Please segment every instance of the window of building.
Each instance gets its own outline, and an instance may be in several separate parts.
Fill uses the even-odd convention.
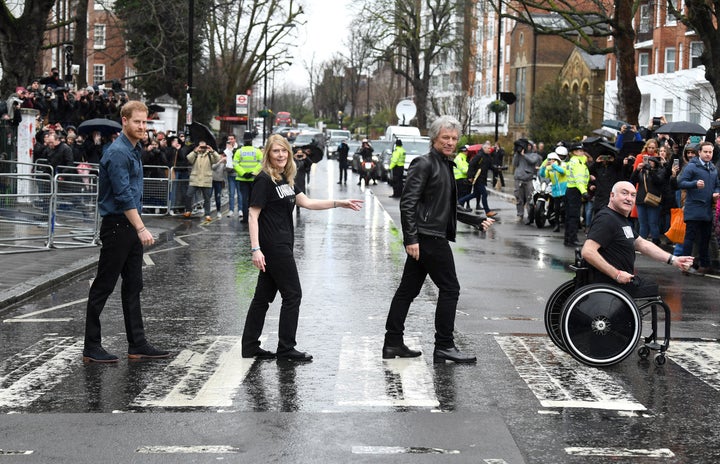
[[[515,105],[514,122],[519,123],[523,123],[524,121],[525,101],[526,87],[526,68],[517,68],[516,73],[515,92],[517,99]]]
[[[674,73],[676,69],[676,51],[674,47],[668,47],[665,51],[665,68],[664,73]]]
[[[105,77],[105,65],[103,64],[96,64],[94,65],[93,66],[93,83],[97,85],[98,85],[106,80]]]
[[[703,42],[690,42],[690,68],[695,68],[701,65],[700,57],[704,49]]]
[[[105,24],[95,24],[94,27],[93,41],[94,45],[94,49],[106,49],[106,28]]]
[[[667,122],[672,122],[673,120],[673,100],[671,99],[665,99],[667,100],[663,100],[663,114]]]
[[[638,30],[639,33],[645,33],[650,32],[651,28],[651,12],[650,5],[644,4],[640,6],[640,16]]]
[[[666,25],[671,26],[673,26],[677,24],[677,18],[671,13],[669,8],[666,7]],[[678,0],[669,0],[669,1],[677,11],[678,8]]]
[[[644,76],[649,75],[649,53],[640,53],[638,59],[638,76]]]

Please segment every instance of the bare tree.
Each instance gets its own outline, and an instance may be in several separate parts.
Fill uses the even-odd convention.
[[[346,93],[351,106],[351,112],[350,116],[354,119],[357,115],[356,110],[358,106],[361,79],[362,80],[363,72],[369,76],[369,69],[375,58],[372,54],[371,44],[373,40],[366,22],[362,17],[355,17],[351,24],[347,41],[344,43],[349,53],[344,56],[347,63],[347,71],[345,79],[346,85]]]
[[[633,18],[640,5],[639,0],[585,0],[581,2],[574,0],[555,0],[551,2],[544,0],[501,0],[505,12],[503,16],[531,26],[539,33],[557,35],[563,37],[590,54],[615,54],[617,62],[618,100],[618,116],[637,126],[641,103],[641,95],[636,79]],[[556,21],[539,23],[536,19],[536,13],[556,15]],[[613,37],[612,46],[600,45],[606,43],[608,37]]]
[[[9,8],[7,1],[3,0],[0,4],[0,61],[3,71],[3,76],[0,82],[0,95],[7,95],[15,90],[15,86],[28,84],[34,76],[37,63],[44,37],[44,33],[49,14],[56,0],[26,0],[22,2],[13,2],[18,5],[23,4],[22,12],[18,18]]]
[[[230,2],[222,0],[215,0],[206,25],[208,41],[209,64],[218,79],[218,98],[221,114],[232,114],[234,110],[235,95],[244,93],[260,82],[265,81],[274,70],[290,64],[290,50],[296,27],[305,24],[300,20],[303,13],[301,6],[292,0],[238,0]]]
[[[456,35],[454,22],[457,2],[450,0],[419,0],[407,1],[385,0],[366,0],[361,14],[368,25],[372,40],[370,44],[376,57],[389,65],[394,73],[401,75],[408,81],[414,92],[414,99],[417,109],[417,125],[425,128],[428,121],[428,93],[430,86],[430,79],[438,67],[443,56],[456,56],[462,42]]]

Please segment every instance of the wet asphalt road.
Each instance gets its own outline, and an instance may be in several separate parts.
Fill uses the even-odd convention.
[[[130,462],[339,462],[586,463],[627,462],[712,463],[720,460],[719,393],[720,387],[719,304],[717,279],[709,277],[685,277],[666,266],[638,258],[638,267],[657,280],[673,312],[673,337],[666,366],[658,367],[633,355],[621,363],[601,370],[583,366],[552,345],[544,330],[543,309],[550,292],[572,276],[566,268],[574,251],[562,246],[562,235],[516,223],[514,206],[499,197],[490,197],[491,207],[501,210],[500,221],[489,233],[480,233],[462,224],[454,251],[462,288],[456,324],[458,346],[479,356],[477,366],[432,364],[434,286],[427,285],[412,307],[407,326],[407,343],[425,353],[420,359],[381,361],[380,354],[385,316],[404,264],[397,203],[386,184],[360,189],[352,175],[349,186],[335,185],[337,164],[325,161],[315,166],[307,193],[314,198],[364,198],[364,210],[301,211],[296,220],[296,254],[304,292],[297,347],[316,356],[313,363],[302,365],[240,359],[239,340],[258,271],[250,264],[247,228],[236,219],[224,218],[207,225],[175,219],[179,227],[145,255],[143,304],[149,341],[174,352],[170,360],[121,363],[111,366],[81,363],[84,305],[92,273],[74,278],[61,288],[3,312],[0,336],[0,461],[29,463]],[[105,347],[118,354],[126,352],[118,291],[103,313]],[[275,349],[279,300],[268,313],[263,346]]]

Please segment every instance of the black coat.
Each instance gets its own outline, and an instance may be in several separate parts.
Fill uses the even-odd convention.
[[[445,238],[451,241],[455,240],[457,226],[456,221],[457,189],[453,173],[454,163],[433,148],[428,154],[416,157],[411,163],[409,167],[404,189],[400,201],[400,211],[404,242],[405,246],[418,243],[418,234]]]

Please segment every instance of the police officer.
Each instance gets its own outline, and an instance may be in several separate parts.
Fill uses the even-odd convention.
[[[580,216],[582,205],[582,198],[587,192],[589,180],[589,171],[586,164],[587,158],[581,142],[577,142],[569,147],[570,154],[570,158],[566,165],[567,169],[566,212],[564,245],[569,246],[579,246],[580,242],[578,241],[577,234],[579,227]]]
[[[392,172],[393,184],[393,194],[389,197],[394,198],[398,198],[401,196],[403,188],[403,180],[405,160],[405,150],[401,140],[397,139],[395,144],[396,146],[392,154],[389,168]]]
[[[243,146],[235,151],[233,158],[233,167],[236,173],[236,179],[239,183],[240,193],[242,200],[242,218],[241,222],[248,223],[249,204],[251,188],[255,177],[261,170],[262,152],[258,149],[252,146],[252,142],[253,138],[251,132],[245,132],[243,136]]]

